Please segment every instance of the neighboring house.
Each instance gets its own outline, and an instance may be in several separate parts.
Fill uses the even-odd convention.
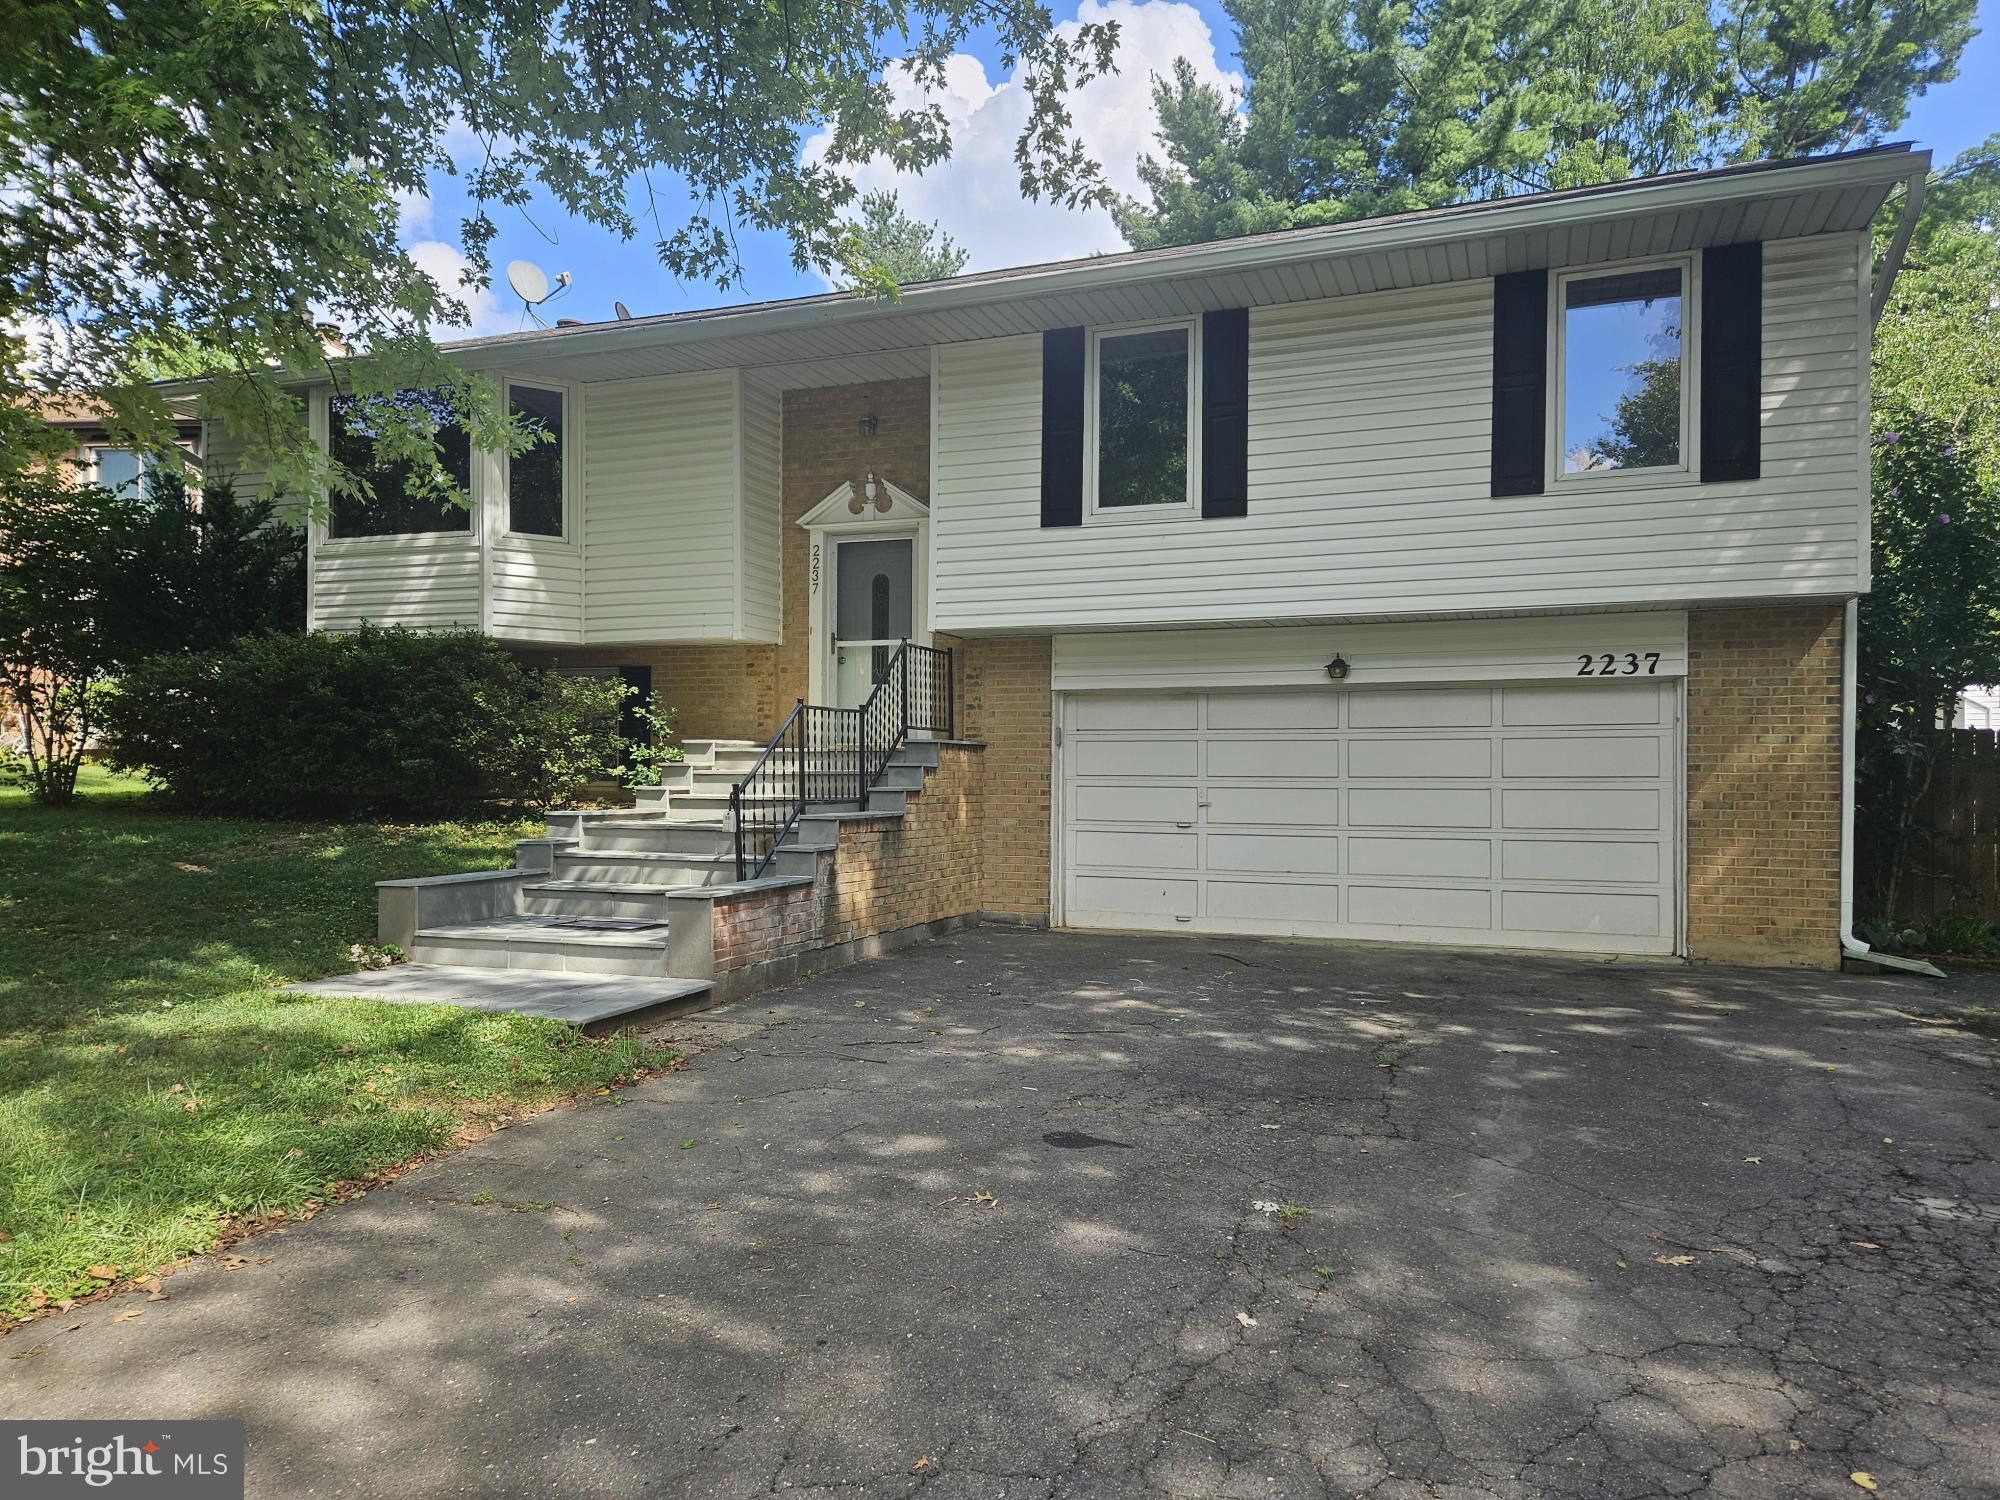
[[[139,453],[111,436],[106,427],[104,407],[84,397],[46,399],[39,408],[50,426],[66,434],[70,444],[58,457],[71,476],[80,482],[102,484],[115,490],[135,489],[158,460]],[[18,752],[26,749],[25,730],[18,707],[10,699],[0,695],[0,749]],[[176,444],[199,465],[204,428],[198,419],[176,421]]]
[[[1970,686],[1961,695],[1951,727],[1987,730],[2000,730],[2000,685]]]
[[[963,276],[877,303],[846,294],[471,340],[452,348],[558,436],[519,460],[445,445],[474,502],[469,516],[406,500],[386,474],[376,510],[337,505],[311,536],[312,625],[475,626],[540,661],[622,669],[672,703],[706,773],[656,800],[715,826],[750,755],[707,740],[766,742],[798,701],[854,706],[900,639],[951,648],[953,743],[897,804],[931,817],[858,854],[839,828],[842,893],[724,923],[693,973],[977,913],[1076,927],[1381,939],[1833,966],[1842,952],[1845,818],[1843,615],[1869,584],[1868,399],[1872,216],[1929,159],[1901,146],[1527,197],[1195,246]],[[516,910],[563,913],[644,883],[642,869],[574,863]],[[310,405],[317,433],[359,462],[344,403],[321,388]],[[586,861],[590,824],[558,820],[555,858]]]

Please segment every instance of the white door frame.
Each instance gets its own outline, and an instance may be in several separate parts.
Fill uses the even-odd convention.
[[[910,539],[912,546],[912,641],[929,646],[933,637],[921,628],[927,617],[929,508],[895,483],[877,478],[874,501],[845,481],[797,522],[808,534],[808,702],[829,705],[834,688],[833,651],[837,582],[834,548],[846,541]]]

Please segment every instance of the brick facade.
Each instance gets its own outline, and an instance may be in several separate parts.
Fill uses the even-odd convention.
[[[986,743],[985,809],[988,838],[981,903],[984,912],[1044,924],[1050,917],[1052,783],[1053,767],[1051,674],[1051,640],[1046,637],[1002,637],[966,641],[961,647],[965,733]]]
[[[777,654],[777,698],[787,711],[797,699],[809,697],[810,538],[797,522],[845,480],[860,491],[870,471],[928,503],[929,489],[929,380],[913,379],[793,390],[785,393],[783,404],[782,642]],[[872,438],[861,435],[861,419],[874,416],[877,428]]]
[[[969,748],[944,746],[921,791],[910,796],[901,819],[842,820],[833,852],[820,858],[814,883],[714,902],[714,967],[719,974],[980,912],[983,853],[989,846],[982,815],[983,752]]]
[[[1693,957],[1725,962],[1833,967],[1838,964],[1841,804],[1841,608],[1824,605],[1697,611],[1689,615],[1689,673],[1687,689],[1687,840],[1689,941]]]
[[[659,645],[570,647],[545,650],[521,650],[522,658],[538,665],[571,667],[645,665],[652,669],[655,700],[678,711],[675,724],[682,739],[739,739],[766,742],[777,727],[777,646],[723,643],[708,645]]]

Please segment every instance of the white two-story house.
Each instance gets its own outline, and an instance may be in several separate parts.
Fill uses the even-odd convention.
[[[405,500],[387,475],[372,508],[337,505],[311,535],[312,626],[470,627],[564,667],[617,668],[677,709],[687,738],[764,744],[797,703],[857,705],[898,641],[951,648],[952,738],[978,746],[954,792],[965,853],[916,905],[890,894],[875,926],[975,913],[1071,927],[1365,939],[1832,965],[1842,952],[1852,601],[1869,587],[1868,383],[1872,217],[1928,158],[1894,147],[1526,197],[1211,244],[970,275],[908,288],[898,303],[840,294],[471,340],[451,348],[556,436],[518,460],[446,445],[474,500],[469,514]],[[320,438],[365,463],[336,392],[318,390],[311,411]]]

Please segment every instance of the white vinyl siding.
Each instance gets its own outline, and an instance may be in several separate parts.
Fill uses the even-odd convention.
[[[1678,611],[1605,613],[1397,624],[1092,633],[1054,637],[1051,684],[1055,691],[1296,687],[1327,686],[1326,664],[1337,654],[1349,663],[1348,691],[1379,685],[1422,686],[1512,680],[1578,680],[1583,656],[1591,657],[1588,681],[1599,678],[1605,655],[1612,657],[1612,677],[1679,678],[1687,671],[1687,616]]]
[[[202,436],[203,476],[225,476],[232,479],[237,497],[245,500],[265,498],[265,476],[262,469],[245,465],[246,447],[243,441],[233,436],[220,421],[211,420],[204,423]],[[279,500],[280,512],[289,512],[296,523],[298,513],[302,508],[295,502]]]
[[[1375,939],[1643,954],[1673,953],[1679,928],[1678,683],[1653,680],[1366,688],[1289,688],[1230,692],[1069,695],[1064,701],[1061,796],[1062,922],[1072,926]]]
[[[316,630],[351,631],[366,623],[426,630],[481,627],[481,552],[476,538],[461,534],[425,534],[406,536],[335,540],[318,537],[311,566],[311,621]]]
[[[583,503],[585,531],[584,591],[586,640],[603,642],[729,640],[737,637],[741,497],[737,374],[726,373],[638,380],[585,386]]]
[[[495,540],[489,561],[488,631],[500,639],[544,644],[576,644],[582,640],[582,557],[575,543],[503,535]]]
[[[946,346],[937,350],[934,435],[935,625],[941,631],[1061,630],[1657,604],[1851,593],[1866,580],[1862,363],[1866,347],[1858,236],[1837,234],[1765,245],[1763,479],[1734,485],[1647,482],[1501,499],[1490,496],[1492,285],[1485,279],[1253,309],[1251,316],[1249,516],[1233,520],[1168,517],[1138,528],[1042,528],[1039,523],[1041,340],[1027,336]]]
[[[780,565],[782,541],[781,449],[781,395],[777,389],[745,379],[742,388],[742,496],[742,609],[740,638],[774,643],[780,639],[782,607]]]

